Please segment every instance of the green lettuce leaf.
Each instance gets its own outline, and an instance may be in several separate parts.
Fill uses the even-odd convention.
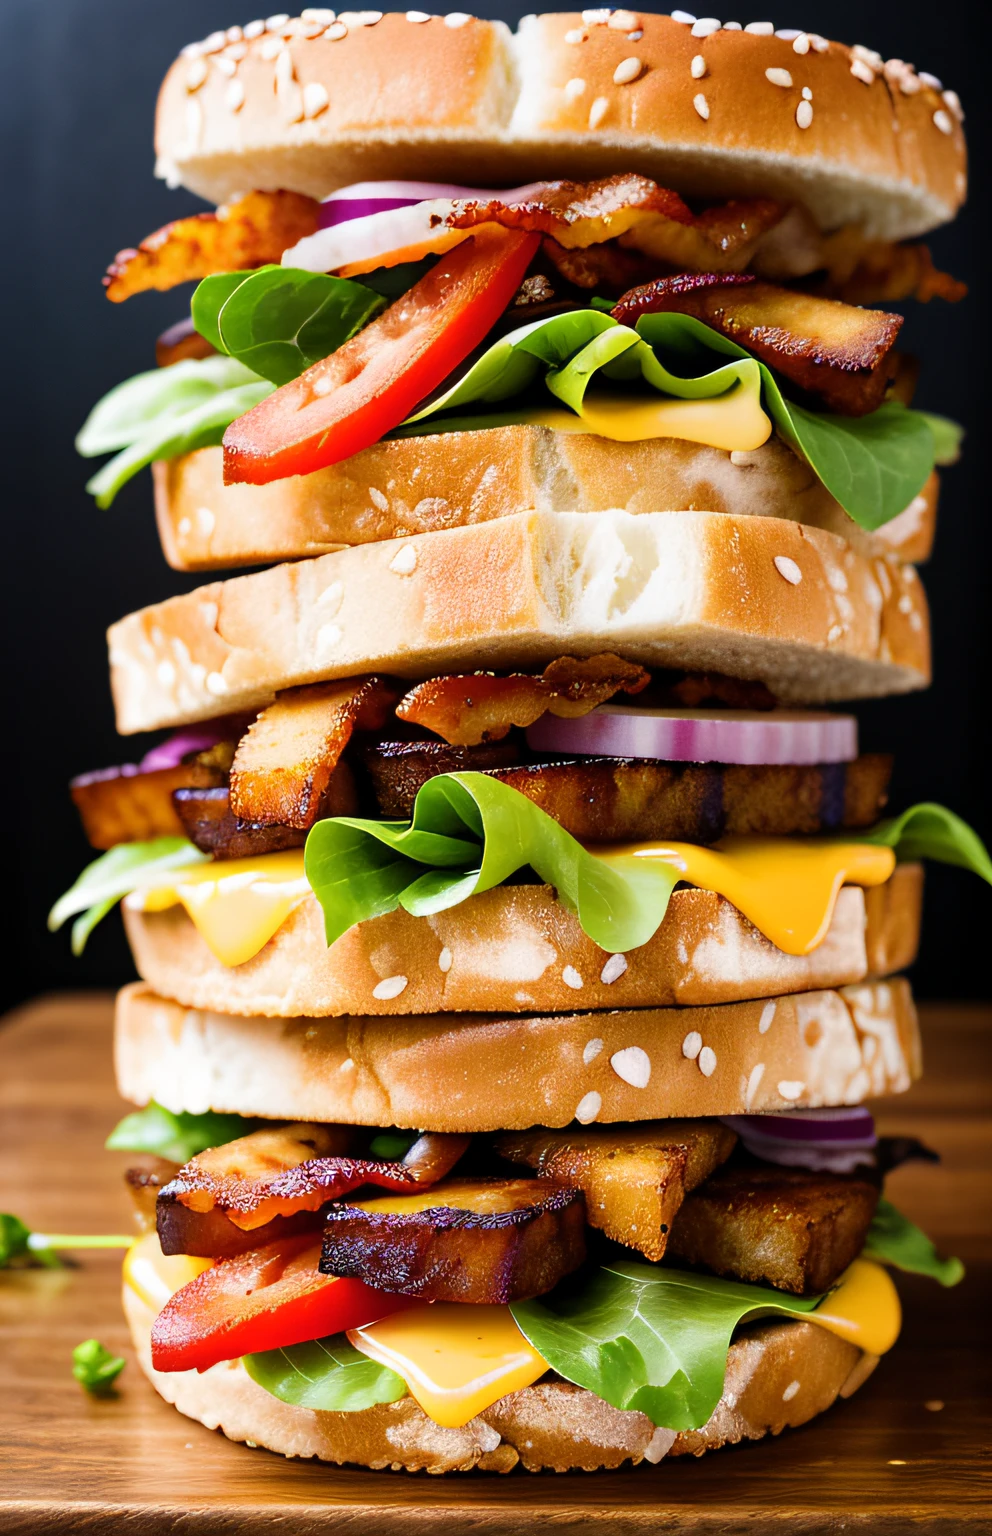
[[[663,920],[679,871],[663,861],[626,859],[607,862],[588,853],[565,829],[518,791],[478,772],[436,775],[418,791],[412,822],[387,822],[344,817],[318,821],[309,834],[305,850],[305,873],[322,907],[328,945],[356,923],[403,907],[414,916],[427,916],[459,904],[473,894],[493,888],[529,865],[543,881],[555,886],[559,901],[577,915],[584,931],[606,951],[620,953],[648,942]]]
[[[105,1141],[106,1149],[148,1153],[182,1164],[203,1151],[240,1138],[259,1128],[261,1122],[234,1114],[173,1112],[152,1101],[148,1106],[125,1116],[115,1127]]]
[[[367,324],[385,305],[385,298],[363,285],[342,278],[271,264],[252,272],[215,274],[200,282],[192,298],[191,312],[195,328],[218,349],[277,386],[288,383],[318,361],[330,355]]]
[[[918,413],[923,415],[933,435],[935,448],[935,461],[938,466],[948,466],[957,462],[960,457],[961,446],[965,431],[959,424],[948,418],[930,413]]]
[[[862,1256],[914,1273],[935,1279],[944,1287],[955,1286],[963,1277],[966,1269],[958,1258],[940,1258],[933,1244],[923,1231],[902,1214],[886,1199],[880,1197],[867,1236]]]
[[[274,386],[231,357],[218,356],[200,360],[190,360],[135,376],[108,393],[93,409],[76,439],[76,448],[85,458],[120,449],[89,481],[86,487],[102,509],[110,506],[122,486],[154,459],[169,459],[221,441],[227,426],[272,393]]]
[[[769,369],[734,342],[689,316],[670,314],[642,315],[634,329],[619,324],[596,307],[538,319],[497,340],[458,380],[408,418],[396,436],[486,424],[477,407],[502,403],[527,391],[542,377],[548,390],[581,417],[585,392],[592,380],[620,387],[641,386],[681,399],[716,398],[734,387],[761,389],[763,403],[780,434],[803,457],[856,523],[872,531],[902,512],[926,482],[938,452],[949,453],[953,425],[890,401],[866,417],[850,418],[805,409],[786,400]],[[527,415],[523,412],[489,422],[494,425]]]
[[[560,1287],[548,1298],[511,1304],[511,1311],[523,1334],[560,1376],[591,1391],[618,1409],[643,1412],[658,1426],[680,1431],[705,1425],[722,1396],[728,1351],[734,1331],[741,1322],[763,1316],[801,1316],[812,1311],[822,1297],[800,1298],[759,1286],[747,1285],[642,1262],[621,1260],[607,1264],[576,1288]]]
[[[861,836],[861,840],[893,847],[900,862],[925,858],[965,868],[992,885],[992,860],[982,841],[970,826],[954,813],[940,804],[924,802],[909,808],[897,817],[886,819]]]
[[[322,1339],[284,1348],[250,1354],[242,1357],[245,1370],[254,1381],[283,1402],[319,1411],[358,1412],[379,1404],[391,1403],[407,1395],[407,1385],[399,1375],[354,1348],[343,1333]]]
[[[67,919],[78,914],[84,915],[73,927],[72,945],[74,955],[82,953],[90,932],[121,898],[142,886],[154,885],[170,871],[205,861],[209,858],[184,837],[169,836],[143,842],[120,844],[103,854],[86,867],[71,888],[59,898],[49,913],[48,924],[50,931],[57,931]]]

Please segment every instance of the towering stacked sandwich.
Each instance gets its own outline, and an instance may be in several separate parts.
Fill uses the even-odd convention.
[[[161,174],[221,204],[120,253],[107,278],[112,300],[198,278],[189,316],[158,340],[158,366],[98,404],[79,439],[83,453],[117,452],[90,483],[101,505],[150,462],[165,557],[184,572],[269,564],[129,615],[108,636],[119,730],[171,732],[136,764],[75,780],[73,794],[98,857],[52,914],[75,919],[76,948],[119,898],[141,981],[119,996],[116,1053],[120,1091],[137,1105],[110,1143],[161,1154],[128,1176],[148,1230],[125,1260],[124,1302],[142,1364],[157,1390],[191,1418],[286,1454],[413,1469],[595,1468],[701,1451],[803,1423],[862,1384],[899,1332],[899,1301],[885,1262],[953,1279],[958,1272],[880,1194],[886,1169],[921,1148],[879,1141],[865,1100],[907,1088],[921,1069],[907,967],[917,950],[924,855],[992,873],[983,845],[952,813],[928,804],[883,820],[890,760],[859,753],[855,718],[823,706],[920,688],[929,680],[928,610],[916,569],[933,542],[937,469],[957,451],[953,425],[911,408],[917,365],[898,350],[897,301],[962,296],[914,237],[953,216],[965,193],[958,99],[909,65],[799,31],[608,9],[528,18],[518,33],[468,16],[310,10],[219,32],[185,50],[163,83],[156,134]]]

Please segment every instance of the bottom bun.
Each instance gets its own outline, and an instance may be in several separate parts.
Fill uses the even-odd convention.
[[[657,1462],[667,1455],[695,1455],[802,1425],[860,1387],[879,1360],[813,1323],[794,1321],[751,1325],[729,1348],[724,1395],[705,1427],[680,1433],[658,1428],[644,1414],[615,1409],[589,1391],[551,1376],[501,1399],[461,1429],[443,1428],[434,1423],[411,1397],[355,1413],[322,1412],[285,1404],[250,1379],[240,1361],[222,1362],[203,1372],[160,1373],[151,1365],[150,1336],[154,1312],[125,1285],[122,1301],[140,1366],[160,1395],[185,1415],[235,1441],[297,1457],[383,1469],[432,1472],[480,1470],[506,1473],[519,1463],[530,1471],[608,1470],[626,1463]]]

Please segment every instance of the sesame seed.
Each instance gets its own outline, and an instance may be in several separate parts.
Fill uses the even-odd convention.
[[[602,121],[608,110],[609,104],[607,97],[600,96],[595,99],[590,108],[588,123],[590,129],[596,129]]]
[[[583,986],[583,979],[580,973],[571,965],[566,965],[563,970],[562,975],[563,982],[570,988],[574,990],[580,990]]]
[[[827,642],[832,644],[841,638],[843,631],[842,626],[836,624],[831,626],[827,633]]]
[[[600,974],[600,980],[605,985],[611,985],[621,977],[628,969],[628,963],[625,955],[621,953],[611,954],[604,965]]]
[[[782,1394],[782,1401],[789,1401],[796,1396],[800,1389],[800,1382],[794,1379],[787,1385]]]
[[[803,100],[808,102],[812,101],[812,92],[809,86],[804,86],[801,93]]]
[[[637,29],[626,34],[627,40],[630,41],[639,41],[642,39],[644,34],[642,29]]]
[[[324,27],[330,25],[336,18],[335,10],[318,7],[308,7],[301,10],[301,19],[305,22],[316,23]]]
[[[283,44],[280,37],[272,35],[266,35],[258,48],[261,59],[271,62],[283,51]]]
[[[955,91],[948,89],[943,92],[943,99],[945,103],[959,122],[964,122],[965,116],[959,97]]]
[[[797,106],[795,117],[797,125],[801,129],[807,129],[811,126],[813,119],[813,109],[810,101],[804,98]]]
[[[953,122],[949,114],[944,109],[939,109],[933,113],[933,121],[936,126],[943,134],[948,135],[953,134]]]
[[[234,79],[227,86],[224,96],[224,103],[228,110],[235,112],[239,111],[244,104],[245,98],[245,88],[242,81]]]
[[[582,12],[582,20],[587,25],[604,25],[608,24],[612,11],[607,8],[598,8],[596,9],[587,9]]]
[[[682,1044],[682,1053],[685,1058],[689,1060],[696,1060],[702,1047],[702,1039],[701,1034],[697,1031],[691,1031],[686,1036]]]
[[[226,29],[226,37],[229,43],[241,42],[243,35],[243,30],[239,25],[234,25]]]
[[[211,34],[201,45],[201,49],[204,54],[211,54],[219,51],[224,47],[228,40],[225,33],[219,31]]]
[[[431,18],[430,14],[414,10],[406,11],[406,21],[418,24],[428,22]]]
[[[269,32],[277,32],[286,24],[289,19],[288,13],[278,13],[267,18],[265,22],[265,29]]]
[[[697,113],[704,121],[709,119],[710,114],[710,110],[708,102],[704,94],[698,92],[693,99],[693,105]]]
[[[406,544],[399,549],[389,563],[389,569],[400,575],[409,575],[416,569],[417,561],[417,550],[413,544]]]
[[[704,78],[707,72],[706,61],[702,55],[697,55],[691,60],[690,71],[692,78],[697,79]]]
[[[753,35],[757,35],[768,36],[773,35],[774,31],[773,23],[767,22],[755,22],[749,23],[744,27],[744,31]]]
[[[451,968],[453,961],[452,950],[445,945],[441,950],[438,957],[438,966],[441,971],[446,974]]]
[[[704,38],[721,30],[721,23],[715,18],[701,18],[694,23],[691,29],[691,36],[698,38]]]
[[[344,39],[348,34],[348,27],[339,20],[330,26],[324,33],[324,38],[332,41]]]
[[[808,35],[801,33],[796,36],[793,42],[793,51],[798,55],[807,55],[810,49],[810,41]]]
[[[217,672],[211,672],[206,677],[205,682],[205,686],[208,692],[215,696],[220,696],[224,694],[228,691],[228,684],[221,674]]]
[[[925,71],[919,71],[919,80],[925,85],[939,92],[943,89],[941,80],[937,77]]]
[[[214,63],[218,71],[229,78],[231,78],[236,74],[237,68],[237,61],[222,54],[214,59]]]
[[[730,451],[730,460],[732,464],[738,467],[749,467],[751,463],[751,455],[748,451],[736,450]]]
[[[704,1076],[710,1077],[716,1069],[717,1061],[716,1055],[712,1048],[708,1046],[703,1046],[698,1055],[697,1062],[699,1069]]]
[[[564,95],[568,101],[573,101],[583,94],[586,88],[586,83],[584,79],[576,77],[569,80],[564,87]]]
[[[800,1081],[783,1080],[776,1085],[779,1096],[791,1102],[798,1100],[805,1091],[805,1084]]]
[[[784,88],[791,88],[793,84],[793,79],[791,74],[787,69],[773,67],[765,69],[765,75],[767,80],[774,85]]]
[[[802,580],[802,571],[796,562],[788,556],[775,556],[773,562],[780,575],[791,585],[798,585]]]
[[[294,80],[294,66],[292,56],[288,48],[282,48],[275,59],[275,74],[277,90],[289,86]]]
[[[450,29],[455,30],[462,28],[470,22],[473,18],[469,13],[457,12],[447,13],[443,19],[443,24]]]
[[[829,48],[829,41],[820,34],[809,33],[810,42],[815,50],[819,53],[827,52]]]
[[[567,31],[564,38],[565,42],[571,45],[581,44],[587,40],[588,36],[587,32],[582,29],[572,29]]]
[[[792,42],[800,35],[799,29],[776,29],[775,36],[779,39]]]
[[[387,498],[381,490],[373,486],[369,486],[368,491],[370,499],[375,507],[379,510],[384,512],[388,510],[389,503]]]
[[[314,81],[307,83],[303,88],[302,97],[304,116],[309,119],[314,118],[327,109],[329,102],[328,92],[322,83]]]
[[[349,1057],[342,1062],[338,1070],[345,1071],[351,1071],[355,1069],[355,1063],[353,1059]]]
[[[408,984],[408,978],[404,975],[394,975],[380,981],[373,989],[373,997],[378,1000],[391,1000],[399,996],[406,988]]]
[[[900,78],[899,85],[901,93],[907,95],[913,95],[918,93],[922,88],[922,84],[918,76],[909,71]]]
[[[742,31],[742,26],[739,22],[733,21],[728,21],[723,24],[723,30]]]
[[[681,24],[692,25],[696,22],[696,17],[689,13],[680,10],[676,10],[671,13],[670,19]]]
[[[744,1102],[746,1110],[750,1110],[754,1102],[765,1068],[764,1063],[757,1063],[752,1069],[747,1080],[744,1091]]]
[[[881,55],[876,51],[855,43],[851,50],[853,56],[860,59],[876,72],[881,71],[884,66]]]
[[[627,32],[640,27],[640,17],[629,10],[619,9],[610,16],[608,26],[613,29]]]
[[[185,85],[188,92],[193,92],[199,89],[206,80],[209,72],[206,59],[202,57],[197,57],[192,62],[187,72]]]
[[[263,20],[255,20],[247,24],[243,29],[243,36],[249,40],[253,40],[261,36],[265,30],[265,24]]]
[[[247,46],[242,40],[228,45],[223,51],[223,57],[239,62],[247,55],[248,50]]]
[[[601,1052],[603,1048],[604,1042],[601,1038],[595,1037],[588,1041],[583,1050],[583,1063],[588,1066]]]
[[[620,62],[615,69],[613,77],[614,84],[621,86],[632,82],[640,75],[642,68],[642,62],[639,58],[632,56]]]
[[[188,59],[199,57],[202,52],[202,44],[198,42],[194,42],[186,45],[180,50],[180,56]]]
[[[599,1093],[594,1090],[585,1094],[579,1102],[575,1111],[575,1118],[579,1123],[584,1125],[595,1121],[600,1112],[602,1105],[602,1099]]]
[[[777,1004],[773,1001],[765,1004],[760,1015],[758,1027],[760,1034],[765,1034],[771,1026],[776,1012]]]
[[[631,1086],[641,1089],[647,1087],[651,1074],[651,1062],[646,1052],[641,1047],[633,1046],[622,1049],[611,1056],[611,1065],[616,1075]]]
[[[872,69],[862,60],[858,58],[854,58],[850,65],[850,73],[855,77],[867,85],[873,84],[875,79],[875,75]]]

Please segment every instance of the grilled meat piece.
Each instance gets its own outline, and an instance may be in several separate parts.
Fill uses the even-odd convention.
[[[679,764],[611,758],[595,758],[482,769],[531,799],[581,841],[593,843],[660,838],[708,843],[725,834],[793,835],[872,825],[885,801],[892,759],[878,755],[864,755],[852,763],[815,766],[763,766]],[[410,816],[417,791],[429,778],[448,770],[450,749],[431,742],[379,743],[367,749],[366,759],[382,816],[397,819]]]
[[[389,1196],[357,1205],[340,1202],[327,1210],[320,1267],[323,1273],[358,1278],[379,1289],[426,1300],[495,1305],[543,1295],[585,1260],[585,1206],[579,1189],[549,1180],[517,1179],[513,1180],[454,1180],[418,1197]]]
[[[231,811],[228,786],[207,789],[180,789],[174,793],[173,804],[183,832],[201,851],[211,853],[216,859],[235,859],[262,855],[304,845],[308,832],[287,827],[259,825],[240,821]]]
[[[837,1175],[764,1164],[734,1164],[721,1168],[684,1200],[668,1239],[668,1256],[744,1282],[762,1283],[799,1295],[817,1294],[829,1288],[860,1252],[878,1200],[878,1185],[867,1174]]]
[[[142,1232],[154,1231],[156,1227],[156,1202],[159,1191],[173,1179],[179,1170],[179,1165],[164,1158],[148,1157],[141,1166],[129,1167],[124,1175],[129,1195],[133,1204],[137,1224]]]
[[[875,410],[882,402],[892,370],[890,355],[903,321],[899,315],[824,299],[737,276],[732,286],[719,274],[683,274],[661,279],[625,294],[611,313],[620,322],[633,325],[642,313],[675,312],[690,315],[746,348],[794,384],[818,397],[830,410],[857,417]]]
[[[582,1189],[586,1202],[586,1220],[611,1239],[638,1250],[653,1262],[663,1258],[671,1225],[687,1191],[694,1189],[730,1155],[737,1138],[720,1120],[665,1120],[632,1126],[575,1128],[557,1131],[540,1128],[498,1137],[494,1148],[503,1158],[533,1167],[539,1176]]]
[[[156,1205],[155,1222],[162,1250],[165,1255],[182,1254],[215,1259],[233,1258],[267,1244],[281,1242],[284,1238],[312,1232],[316,1241],[323,1223],[318,1211],[305,1211],[286,1216],[277,1216],[260,1226],[246,1231],[236,1225],[219,1208],[208,1212],[191,1211],[177,1201],[160,1197]]]
[[[193,762],[148,772],[116,768],[81,775],[70,782],[70,793],[80,815],[85,835],[93,848],[107,850],[123,842],[144,841],[163,836],[182,836],[184,829],[171,797],[176,789],[187,787],[207,788],[222,783],[222,775],[212,768]]]

